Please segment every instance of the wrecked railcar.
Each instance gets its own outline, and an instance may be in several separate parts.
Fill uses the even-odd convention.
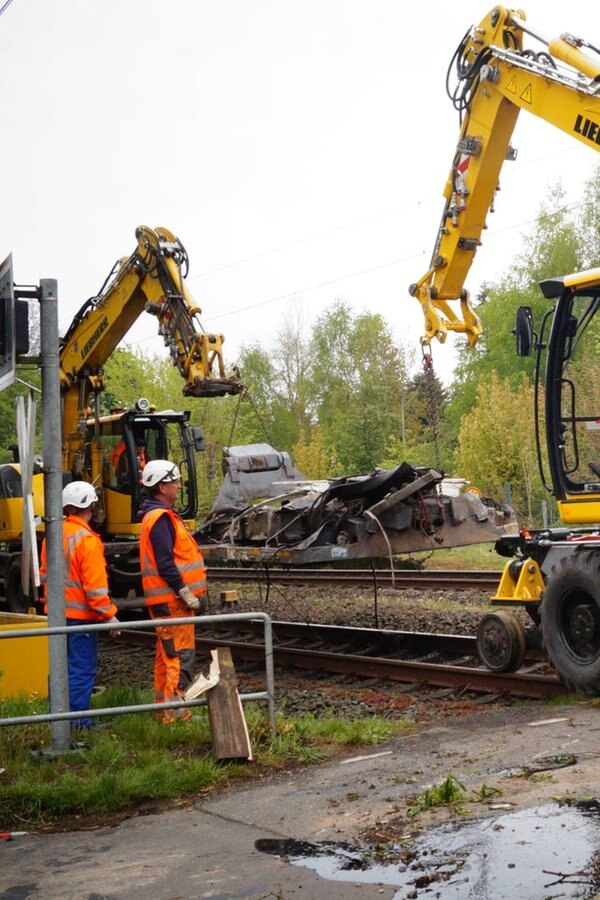
[[[518,531],[516,516],[509,506],[468,493],[461,493],[453,489],[444,493],[444,475],[432,468],[414,467],[404,462],[390,469],[379,469],[372,473],[308,482],[293,465],[289,455],[275,450],[265,443],[228,448],[224,458],[224,481],[211,513],[195,534],[208,561],[268,562],[292,565],[322,564],[347,560],[388,558],[406,554],[494,541]]]

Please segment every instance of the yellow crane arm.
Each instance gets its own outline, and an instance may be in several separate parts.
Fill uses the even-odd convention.
[[[183,392],[186,396],[209,397],[240,393],[242,385],[236,372],[227,377],[222,355],[223,335],[203,332],[199,321],[200,309],[194,302],[185,285],[188,266],[187,253],[178,238],[165,228],[152,229],[141,225],[136,229],[137,247],[132,255],[119,261],[109,275],[99,294],[89,299],[78,312],[60,344],[60,372],[64,403],[63,414],[63,439],[65,443],[65,468],[71,468],[72,457],[78,448],[90,409],[90,398],[104,390],[103,366],[142,312],[148,312],[157,318],[159,332],[174,364],[184,380]]]
[[[516,158],[510,142],[520,110],[526,110],[596,150],[600,150],[600,60],[588,55],[580,48],[592,46],[568,34],[549,42],[528,28],[524,13],[497,6],[465,36],[455,55],[459,82],[452,99],[462,115],[459,138],[444,192],[445,204],[429,268],[419,281],[409,287],[409,293],[420,301],[423,310],[425,332],[421,343],[428,346],[434,338],[444,343],[448,331],[466,334],[469,345],[475,346],[482,330],[480,320],[472,306],[464,286],[484,229],[488,212],[492,209],[501,169],[506,158]],[[537,52],[523,49],[524,33],[536,38],[545,48]]]

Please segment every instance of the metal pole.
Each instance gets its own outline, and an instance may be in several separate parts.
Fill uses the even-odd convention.
[[[53,279],[41,279],[40,314],[42,393],[42,444],[44,467],[44,488],[46,552],[47,566],[46,594],[49,627],[65,627],[63,542],[62,485],[61,411],[57,281]],[[49,636],[49,656],[50,676],[49,681],[50,711],[57,714],[69,711],[67,648],[66,634]],[[51,726],[53,752],[67,752],[70,746],[70,721],[53,721]]]

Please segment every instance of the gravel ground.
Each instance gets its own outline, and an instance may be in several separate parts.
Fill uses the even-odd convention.
[[[471,591],[440,591],[423,593],[416,590],[380,589],[376,600],[372,589],[319,587],[272,587],[268,598],[254,586],[238,585],[239,601],[235,606],[224,606],[220,600],[221,585],[211,586],[208,613],[264,611],[274,619],[366,627],[474,635],[481,615],[490,609],[489,595]],[[277,705],[289,714],[337,715],[352,719],[367,714],[421,721],[441,716],[463,714],[482,707],[490,699],[451,691],[345,678],[320,678],[302,673],[294,674],[277,670],[275,681]],[[100,688],[116,684],[151,684],[153,651],[116,642],[103,641],[97,684]],[[238,664],[240,693],[265,689],[261,673]],[[199,668],[204,668],[205,660],[199,659]]]
[[[489,606],[489,595],[471,591],[432,591],[424,592],[413,589],[380,588],[376,598],[371,588],[302,587],[272,586],[268,599],[254,587],[246,584],[239,586],[240,601],[237,608],[264,611],[274,619],[402,630],[464,634],[474,634],[481,615]],[[219,591],[213,588],[211,592],[211,607],[214,612],[220,612]]]

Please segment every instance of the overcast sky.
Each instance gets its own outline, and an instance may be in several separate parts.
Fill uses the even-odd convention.
[[[116,260],[134,252],[136,226],[166,226],[180,237],[190,256],[189,288],[203,311],[203,327],[225,334],[225,357],[233,362],[241,344],[256,341],[269,348],[297,296],[308,323],[339,297],[357,310],[383,314],[399,340],[416,347],[423,327],[420,307],[406,289],[426,271],[443,205],[442,194],[460,126],[445,92],[445,75],[456,46],[469,27],[485,17],[492,5],[472,1],[422,0],[418,5],[386,0],[14,0],[0,17],[0,43],[4,173],[0,225],[0,258],[12,251],[16,283],[33,283],[44,277],[58,278],[61,333],[84,300],[96,293]],[[502,189],[467,284],[471,291],[505,271],[552,184],[560,179],[574,203],[597,162],[597,153],[522,112],[513,140],[519,159],[504,166]],[[583,1],[530,0],[524,5],[529,25],[548,39],[568,31],[600,46],[600,8]],[[154,318],[146,316],[129,334],[128,345],[159,351]],[[437,366],[449,373],[453,351],[449,346],[433,348]]]

